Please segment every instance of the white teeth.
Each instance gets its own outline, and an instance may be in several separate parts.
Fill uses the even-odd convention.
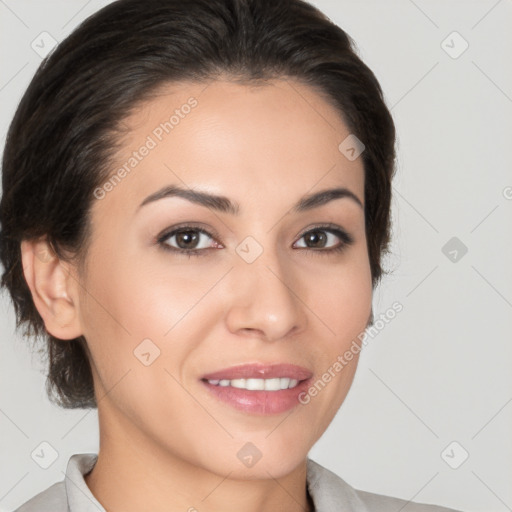
[[[265,390],[268,391],[275,391],[280,389],[284,389],[286,388],[281,388],[280,383],[280,378],[272,378],[270,379],[265,379]]]
[[[245,384],[246,389],[251,390],[264,390],[265,388],[265,383],[263,379],[252,378],[244,380],[246,385]]]
[[[283,378],[260,379],[256,378],[240,379],[226,380],[228,379],[216,380],[208,380],[209,383],[213,385],[224,386],[231,386],[237,388],[251,390],[257,390],[276,391],[296,387],[299,381],[297,379],[293,379],[282,377]]]
[[[245,388],[245,379],[234,379],[230,381],[230,385],[233,387],[240,388]]]

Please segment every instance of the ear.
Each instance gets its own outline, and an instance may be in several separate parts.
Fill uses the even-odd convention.
[[[21,253],[24,276],[31,293],[35,305],[44,322],[47,331],[56,338],[65,340],[79,337],[82,333],[78,308],[78,286],[77,277],[72,275],[70,265],[57,257],[46,240],[22,240],[21,245]]]

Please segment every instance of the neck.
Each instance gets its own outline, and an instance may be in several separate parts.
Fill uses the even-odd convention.
[[[277,510],[284,512],[313,512],[314,508],[306,487],[306,458],[290,473],[278,479],[272,477],[250,480],[230,477],[231,470],[227,468],[224,474],[219,474],[185,460],[147,437],[132,424],[117,425],[104,421],[99,409],[100,429],[100,447],[96,464],[85,480],[92,493],[108,512],[150,510],[154,512],[212,512],[220,510],[224,512],[269,512]]]

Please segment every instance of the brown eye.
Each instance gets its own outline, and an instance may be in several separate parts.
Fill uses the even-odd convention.
[[[180,248],[185,249],[195,249],[199,241],[200,237],[196,231],[192,231],[181,231],[174,235],[176,238],[176,243]]]
[[[207,255],[210,249],[219,248],[219,244],[211,234],[203,228],[192,226],[180,226],[166,232],[158,237],[157,242],[160,247],[167,251],[173,252],[180,255],[192,256]],[[353,243],[353,238],[339,227],[325,226],[320,226],[305,232],[301,235],[300,239],[304,239],[305,245],[299,246],[299,248],[311,249],[309,252],[320,254],[335,252],[340,252]],[[208,242],[208,238],[214,241],[214,244]]]
[[[322,248],[327,242],[328,237],[320,230],[314,230],[316,231],[311,231],[304,235],[305,240],[308,247],[317,248]]]
[[[183,226],[167,232],[158,237],[157,242],[163,249],[188,256],[197,255],[202,255],[208,253],[207,249],[213,248],[211,242],[208,242],[208,239],[214,240],[214,237],[207,231],[202,228],[191,226]]]
[[[333,251],[341,251],[354,242],[353,238],[347,233],[338,227],[326,226],[320,226],[303,233],[300,239],[304,239],[305,243],[301,248],[312,249],[313,252],[325,253],[329,253]],[[342,240],[336,245],[332,245],[336,243],[336,239]]]

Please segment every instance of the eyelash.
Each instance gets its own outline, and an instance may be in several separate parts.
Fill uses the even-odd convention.
[[[215,248],[201,249],[192,249],[188,250],[175,248],[165,243],[168,239],[177,234],[189,231],[201,233],[206,235],[213,239],[217,237],[206,230],[200,227],[189,225],[174,226],[171,231],[167,231],[157,237],[156,243],[165,251],[189,257],[196,256],[205,256],[209,250]],[[341,239],[341,243],[335,247],[324,249],[317,249],[305,247],[299,249],[306,249],[313,253],[325,253],[329,254],[336,253],[340,253],[354,243],[354,239],[345,231],[334,225],[327,224],[311,228],[301,234],[299,240],[309,233],[320,231],[325,231],[335,235]]]

